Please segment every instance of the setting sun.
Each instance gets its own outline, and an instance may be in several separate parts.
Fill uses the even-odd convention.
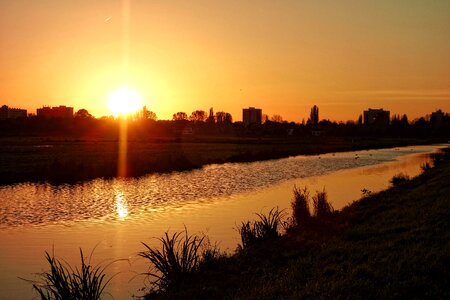
[[[0,299],[147,299],[152,298],[201,299],[352,298],[450,299],[450,182],[450,0],[239,1],[203,0],[144,1],[140,0],[83,1],[67,0],[0,0]]]
[[[114,116],[124,115],[138,111],[142,106],[142,101],[140,95],[136,91],[132,90],[127,87],[123,87],[116,90],[111,93],[108,98],[108,106],[110,110]]]

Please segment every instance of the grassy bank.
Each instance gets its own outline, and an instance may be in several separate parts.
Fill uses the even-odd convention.
[[[165,293],[150,293],[147,298],[174,299],[298,299],[305,298],[318,299],[349,298],[380,299],[388,298],[409,299],[448,299],[450,294],[450,163],[448,159],[444,161],[437,160],[436,166],[411,180],[394,180],[395,187],[373,195],[369,195],[338,212],[332,213],[328,218],[290,227],[284,235],[266,240],[240,250],[231,256],[219,255],[199,265],[195,272],[187,274],[174,285],[165,286]]]
[[[140,140],[130,140],[128,144],[128,176],[136,177],[155,172],[167,172],[194,169],[211,163],[242,162],[271,159],[303,154],[318,154],[330,152],[392,147],[440,142],[439,140],[408,139],[376,138],[336,138],[332,137],[284,138],[231,138],[191,137],[189,138],[164,138]],[[117,170],[118,145],[117,140],[95,139],[86,140],[51,138],[1,138],[0,143],[0,184],[6,184],[29,181],[33,182],[70,183],[102,177],[108,178],[116,176]]]

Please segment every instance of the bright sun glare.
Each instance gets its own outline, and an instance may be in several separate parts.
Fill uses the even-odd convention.
[[[121,88],[116,90],[111,93],[108,98],[108,106],[114,116],[124,115],[138,111],[142,106],[142,102],[141,98],[137,92],[126,87]]]

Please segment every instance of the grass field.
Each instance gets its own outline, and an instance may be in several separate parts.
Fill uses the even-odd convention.
[[[163,293],[150,293],[148,299],[341,299],[450,299],[450,163],[448,158],[416,178],[402,182],[383,192],[367,196],[338,212],[327,222],[311,226],[291,228],[282,236],[238,252],[231,256],[221,256],[200,266],[198,270],[186,278],[175,288],[169,288]]]
[[[128,176],[140,176],[155,172],[165,172],[194,169],[207,164],[216,163],[251,161],[270,159],[302,154],[317,154],[330,152],[389,147],[436,142],[423,140],[409,139],[365,138],[339,138],[325,137],[315,138],[311,137],[303,138],[232,138],[191,137],[187,138],[169,138],[130,140],[128,144]],[[35,182],[42,181],[48,181],[54,183],[70,183],[102,177],[113,177],[117,175],[118,140],[96,139],[83,140],[77,139],[45,138],[0,138],[0,184],[5,184],[29,181]]]

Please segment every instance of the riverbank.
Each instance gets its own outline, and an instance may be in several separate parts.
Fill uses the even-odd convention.
[[[280,158],[303,154],[307,155],[346,151],[385,148],[447,142],[443,140],[427,139],[418,139],[343,137],[271,138],[231,138],[189,137],[181,139],[162,139],[130,140],[128,144],[128,168],[127,173],[129,177],[137,177],[152,173],[160,173],[195,169],[210,164],[219,164],[229,162],[247,162]],[[0,143],[0,184],[10,184],[24,182],[72,183],[99,178],[111,178],[116,176],[117,172],[118,144],[117,140],[94,139],[84,140],[76,139],[72,140],[55,138],[1,138]]]
[[[435,167],[427,170],[421,175],[409,181],[400,180],[395,187],[373,195],[369,195],[338,212],[326,221],[312,226],[292,228],[283,236],[240,251],[231,256],[221,256],[201,266],[197,272],[185,278],[181,285],[162,294],[152,293],[148,298],[177,299],[207,298],[216,299],[250,298],[254,299],[343,298],[383,298],[418,299],[429,298],[438,299],[449,298],[450,272],[448,268],[450,261],[450,181],[450,162],[448,158],[444,161],[438,159]]]

